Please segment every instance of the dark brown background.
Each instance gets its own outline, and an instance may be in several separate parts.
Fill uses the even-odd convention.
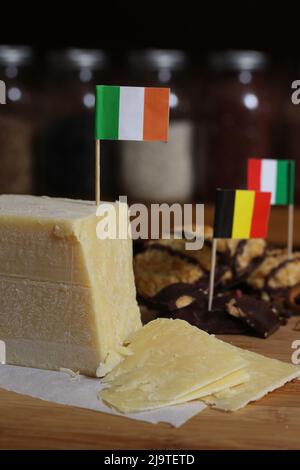
[[[299,24],[299,6],[294,2],[288,2],[284,5],[269,1],[246,0],[237,2],[206,2],[194,0],[184,2],[164,1],[138,2],[81,0],[72,2],[45,2],[42,6],[35,2],[4,2],[1,6],[1,43],[28,43],[41,50],[45,48],[75,45],[121,49],[150,46],[154,47],[187,48],[196,52],[214,48],[230,48],[235,47],[257,49],[262,48],[284,57],[294,53],[298,54],[299,44],[298,28]]]
[[[273,74],[287,74],[286,82],[283,87],[288,100],[290,92],[290,80],[300,77],[299,23],[300,19],[300,7],[289,3],[278,5],[274,2],[250,1],[231,2],[175,1],[93,1],[88,0],[68,2],[46,2],[42,4],[35,2],[6,2],[0,6],[0,44],[27,44],[33,48],[35,55],[35,72],[33,80],[36,89],[42,88],[44,82],[46,57],[49,51],[69,47],[92,48],[106,49],[112,58],[112,68],[116,68],[116,78],[126,66],[126,54],[130,49],[157,48],[184,49],[191,59],[191,72],[196,73],[205,71],[207,55],[213,50],[238,49],[251,49],[265,51],[271,56]],[[277,158],[293,158],[280,143],[286,139],[285,129],[280,129],[278,152],[267,156]],[[31,192],[44,193],[43,188],[36,190],[36,185]],[[118,193],[118,187],[108,197],[115,197]],[[118,167],[117,158],[112,165]],[[0,160],[0,172],[4,170]],[[74,197],[78,196],[74,188]],[[198,197],[205,197],[205,193]],[[104,187],[103,196],[106,196]]]

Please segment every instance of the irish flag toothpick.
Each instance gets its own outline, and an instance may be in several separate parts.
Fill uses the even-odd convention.
[[[253,158],[248,160],[248,190],[268,191],[271,192],[271,205],[277,205],[288,206],[288,240],[287,242],[288,256],[292,257],[293,245],[294,205],[295,164],[294,160],[286,160],[264,159]]]
[[[96,88],[96,104],[95,127],[96,151],[96,179],[95,183],[96,195],[96,204],[98,205],[100,201],[100,140],[121,140],[144,141],[168,141],[169,117],[169,96],[170,92],[169,88],[130,87],[97,85]]]

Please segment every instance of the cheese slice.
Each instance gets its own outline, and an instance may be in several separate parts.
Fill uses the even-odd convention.
[[[131,339],[128,347],[131,353],[116,367],[106,376],[105,381],[111,383],[110,387],[100,392],[99,396],[111,406],[122,412],[131,412],[151,409],[183,402],[203,396],[210,390],[216,391],[235,383],[240,383],[248,378],[244,371],[247,365],[247,361],[241,358],[237,352],[232,350],[230,346],[214,337],[182,320],[158,319],[149,323],[135,334]],[[242,371],[241,375],[237,375],[237,371]]]
[[[6,363],[49,369],[66,368],[79,371],[84,374],[95,376],[97,368],[101,375],[111,369],[123,358],[122,345],[127,336],[141,327],[140,314],[137,304],[132,265],[132,240],[128,239],[101,240],[96,237],[96,226],[100,219],[96,215],[96,207],[93,202],[42,197],[1,195],[0,202],[0,339],[6,343]],[[119,204],[115,204],[117,214],[120,209]]]
[[[241,369],[237,371],[232,373],[221,379],[186,395],[183,397],[185,402],[195,400],[204,397],[206,397],[209,392],[215,394],[220,392],[224,390],[224,391],[237,385],[243,384],[249,381],[250,377],[249,372],[248,374],[247,369]],[[210,390],[214,390],[213,392]]]
[[[249,381],[237,386],[220,392],[204,398],[205,403],[212,405],[216,408],[228,411],[235,411],[245,406],[250,402],[257,400],[261,398],[268,393],[282,386],[286,383],[300,376],[300,367],[273,359],[268,358],[252,352],[231,346],[233,352],[236,352],[248,362]]]
[[[151,409],[180,404],[199,399],[207,396],[207,393],[216,393],[223,390],[227,390],[231,387],[241,384],[249,380],[249,375],[245,369],[241,369],[228,375],[224,378],[218,380],[184,395],[172,399],[162,400],[155,398],[152,402],[152,397],[145,397],[146,392],[152,393],[154,388],[146,381],[138,383],[121,385],[107,389],[106,389],[99,393],[99,398],[105,401],[106,403],[120,412],[131,412],[151,410]]]

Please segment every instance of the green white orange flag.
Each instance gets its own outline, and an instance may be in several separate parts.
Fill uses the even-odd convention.
[[[254,158],[248,160],[248,190],[254,190],[271,192],[271,205],[292,205],[294,201],[295,168],[295,164],[293,160],[260,159]]]
[[[147,141],[168,141],[169,115],[169,96],[170,90],[166,88],[131,87],[98,85],[96,88],[96,108],[95,131],[95,138],[101,140],[124,140]]]
[[[266,238],[268,227],[270,208],[271,193],[247,190],[224,190],[218,189],[216,192],[215,217],[214,226],[214,238],[242,239],[257,238]]]

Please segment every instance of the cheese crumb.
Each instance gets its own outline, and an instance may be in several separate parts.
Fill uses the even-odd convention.
[[[73,379],[79,379],[80,377],[80,373],[79,371],[75,372],[73,370],[66,368],[60,368],[59,371],[67,374]]]

